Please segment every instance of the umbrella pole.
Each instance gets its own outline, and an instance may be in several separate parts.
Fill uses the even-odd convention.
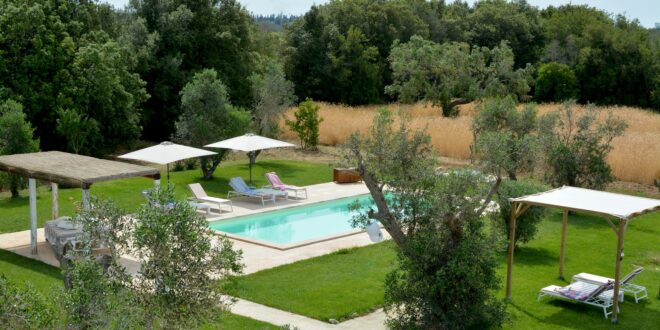
[[[166,164],[167,172],[167,182],[169,186],[170,183],[170,175],[169,168],[169,164],[170,163]]]

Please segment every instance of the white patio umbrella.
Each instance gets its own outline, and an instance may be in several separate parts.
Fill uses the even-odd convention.
[[[167,165],[167,177],[169,183],[169,163],[191,158],[213,155],[218,153],[202,149],[177,144],[167,141],[166,141],[156,145],[138,150],[119,156],[117,158],[136,160],[163,165]]]
[[[254,152],[260,150],[277,148],[288,147],[295,147],[295,145],[290,143],[256,135],[251,133],[249,133],[244,135],[206,145],[204,147],[230,149],[240,151],[247,152],[250,159],[249,165],[250,173],[250,183],[252,180],[252,169]]]

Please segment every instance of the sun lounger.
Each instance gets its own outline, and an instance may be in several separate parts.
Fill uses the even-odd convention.
[[[273,189],[265,189],[267,188],[256,189],[247,185],[243,179],[239,177],[235,177],[230,180],[229,185],[232,187],[233,191],[228,191],[227,198],[244,196],[248,197],[257,198],[261,199],[262,205],[265,205],[265,201],[271,201],[274,203],[277,196],[285,197],[288,201],[288,194],[286,191],[282,191]]]
[[[606,320],[612,312],[607,310],[613,306],[613,283],[608,283],[599,285],[583,282],[576,282],[563,287],[551,285],[544,288],[539,292],[538,297],[539,302],[544,297],[548,296],[578,303],[581,303],[597,307],[602,308]],[[622,296],[622,291],[620,294],[620,299]]]
[[[217,205],[218,212],[222,212],[223,206],[229,206],[229,212],[233,212],[233,207],[232,203],[229,199],[225,199],[214,197],[208,196],[202,186],[198,183],[188,184],[188,187],[192,194],[194,199],[199,202],[204,202],[211,203]]]
[[[632,294],[636,304],[640,300],[648,297],[648,292],[646,288],[642,286],[636,285],[629,282],[633,279],[645,269],[643,267],[639,267],[634,270],[621,279],[621,283],[620,290],[626,293]],[[585,282],[593,284],[600,285],[610,282],[613,283],[615,279],[607,278],[602,276],[585,273],[579,273],[581,274],[574,275],[571,282]]]
[[[304,198],[307,199],[307,189],[303,187],[299,187],[297,186],[284,184],[279,177],[275,172],[270,172],[265,174],[266,178],[270,183],[270,187],[284,191],[291,191],[295,193],[296,200],[299,198],[299,192],[302,193],[304,192]]]

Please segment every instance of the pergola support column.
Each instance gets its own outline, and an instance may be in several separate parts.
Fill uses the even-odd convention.
[[[51,210],[51,219],[56,219],[59,217],[59,213],[58,192],[58,185],[57,183],[51,182],[51,205],[52,203]]]
[[[563,280],[564,278],[564,273],[565,251],[565,247],[567,227],[568,219],[568,215],[569,211],[565,209],[563,211],[562,227],[561,234],[560,258],[559,273],[559,278]]]
[[[624,240],[625,230],[627,226],[627,219],[621,219],[619,223],[618,232],[617,248],[615,268],[615,272],[613,294],[613,298],[612,323],[617,323],[618,319],[619,299],[618,300],[620,289],[620,280],[621,266],[623,246]]]
[[[31,235],[31,254],[36,255],[37,253],[37,219],[36,196],[36,179],[32,178],[28,178],[29,196],[30,221]]]
[[[89,210],[90,206],[90,200],[89,202],[90,197],[90,193],[89,190],[91,186],[91,184],[86,184],[86,183],[82,185],[82,202],[83,210]]]

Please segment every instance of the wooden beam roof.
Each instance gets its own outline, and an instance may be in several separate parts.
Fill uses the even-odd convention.
[[[31,153],[0,156],[0,170],[18,175],[71,186],[88,186],[96,182],[143,176],[156,179],[160,179],[160,171],[154,168],[115,161],[102,159],[57,151]]]

